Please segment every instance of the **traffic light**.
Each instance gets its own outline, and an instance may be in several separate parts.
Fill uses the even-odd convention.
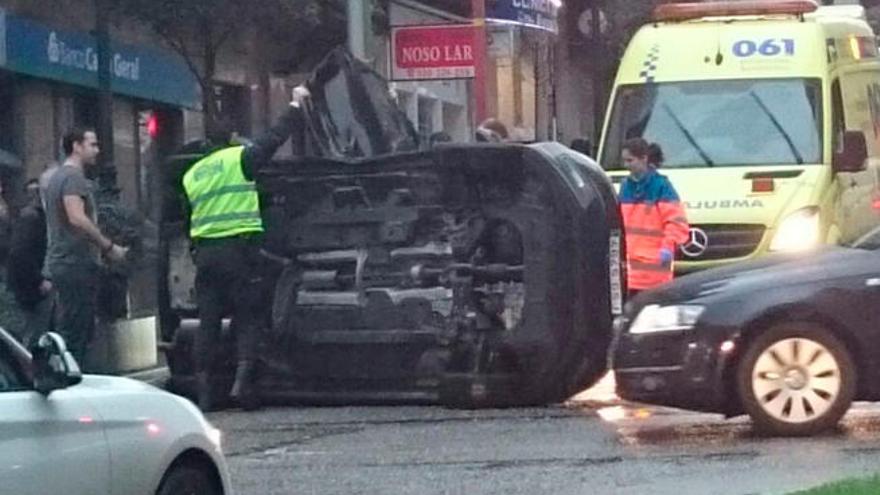
[[[146,128],[148,133],[150,137],[154,139],[158,137],[160,130],[160,125],[158,115],[154,112],[150,112],[146,120]]]

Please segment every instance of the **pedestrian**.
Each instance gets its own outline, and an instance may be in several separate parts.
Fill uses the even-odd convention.
[[[101,256],[112,262],[122,262],[128,249],[116,244],[103,234],[97,224],[97,213],[91,182],[86,178],[85,169],[95,165],[99,149],[95,132],[89,129],[75,128],[66,133],[63,140],[63,147],[66,157],[64,163],[50,176],[46,189],[45,206],[48,240],[45,270],[48,279],[55,288],[57,297],[57,331],[66,339],[69,350],[80,363],[84,363],[87,348],[95,332],[96,300]]]
[[[254,382],[256,369],[260,309],[265,299],[261,289],[260,257],[259,252],[264,230],[254,176],[303,121],[298,104],[308,93],[300,86],[294,92],[294,100],[277,124],[247,146],[230,144],[231,131],[220,122],[209,130],[208,140],[210,147],[204,157],[189,166],[182,175],[181,186],[187,210],[188,229],[193,248],[196,271],[196,295],[200,324],[195,340],[196,394],[197,403],[203,411],[215,410],[220,403],[212,395],[213,371],[219,361],[215,347],[220,338],[223,316],[231,312],[237,341],[237,366],[230,398],[245,409],[256,409],[260,405]]]
[[[689,228],[683,206],[675,189],[668,178],[656,172],[663,162],[663,151],[658,144],[650,144],[642,138],[632,138],[623,144],[621,159],[631,174],[623,180],[619,196],[626,235],[626,248],[628,264],[628,285],[631,295],[643,290],[652,288],[672,280],[673,274],[674,254],[677,246],[688,241]]]
[[[47,188],[52,176],[59,169],[60,165],[56,162],[51,162],[44,167],[44,171],[40,175],[38,180],[39,192],[45,210],[45,202],[47,195]]]
[[[496,143],[507,142],[509,135],[507,128],[502,122],[495,118],[488,118],[479,125],[476,132],[476,142],[489,142]]]
[[[7,263],[7,285],[25,316],[25,324],[22,334],[17,337],[26,347],[42,333],[51,330],[53,304],[51,295],[52,285],[43,275],[43,269],[47,246],[46,220],[37,179],[31,179],[26,184],[25,188],[27,203],[20,211],[14,223]]]

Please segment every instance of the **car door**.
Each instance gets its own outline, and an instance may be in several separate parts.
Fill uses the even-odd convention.
[[[68,495],[97,495],[109,492],[109,453],[102,426],[96,413],[84,399],[78,397],[76,387],[52,392],[48,397],[33,390],[24,368],[28,363],[26,354],[17,349],[0,329],[0,459],[0,492],[27,495],[63,494]]]
[[[862,131],[866,138],[868,157],[865,170],[860,172],[840,172],[835,175],[837,196],[836,221],[840,234],[840,242],[846,244],[851,243],[880,224],[880,216],[874,208],[873,200],[877,189],[877,171],[880,166],[880,107],[877,103],[880,86],[876,82],[880,75],[880,71],[856,69],[844,72],[832,84],[832,150],[838,150],[841,145],[840,140],[844,130]]]
[[[858,258],[858,263],[851,268],[849,280],[853,291],[849,298],[849,307],[842,303],[836,306],[837,310],[847,315],[846,319],[852,331],[865,365],[865,372],[868,376],[858,378],[875,391],[880,392],[877,380],[880,379],[880,322],[880,228],[875,228],[873,232],[863,237],[861,247],[864,251],[864,255]]]

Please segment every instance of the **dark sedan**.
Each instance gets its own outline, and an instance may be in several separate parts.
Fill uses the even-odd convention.
[[[618,318],[616,340],[611,353],[619,396],[629,400],[730,415],[749,414],[757,431],[780,435],[809,435],[835,426],[854,400],[880,400],[880,230],[876,230],[850,247],[828,247],[809,254],[769,256],[758,260],[689,275],[659,289],[641,294],[628,303],[624,316]]]

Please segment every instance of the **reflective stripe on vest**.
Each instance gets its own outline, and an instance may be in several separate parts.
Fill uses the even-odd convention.
[[[263,225],[259,207],[259,199],[255,183],[246,179],[241,169],[241,158],[243,147],[239,146],[220,150],[200,160],[185,173],[183,180],[184,188],[190,204],[190,238],[223,238],[248,233],[263,233]]]

